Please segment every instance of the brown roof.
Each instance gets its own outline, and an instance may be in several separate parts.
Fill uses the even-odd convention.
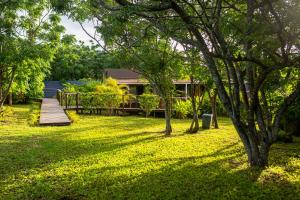
[[[146,80],[142,79],[118,79],[117,82],[118,80],[118,84],[134,85],[143,85],[148,84],[150,83]]]
[[[118,79],[118,84],[133,85],[145,85],[150,83],[147,80],[143,79]],[[172,82],[177,85],[184,84],[190,84],[190,80],[176,80]]]
[[[140,74],[131,70],[125,69],[115,69],[109,68],[111,69],[105,69],[104,72],[105,77],[111,77],[115,79],[139,79],[140,75]]]
[[[109,68],[104,70],[104,76],[107,77],[111,77],[117,80],[118,80],[118,84],[135,85],[142,85],[150,83],[147,80],[143,79],[141,75],[138,73],[128,69],[117,69]],[[174,84],[190,84],[190,80],[176,80],[175,79]]]

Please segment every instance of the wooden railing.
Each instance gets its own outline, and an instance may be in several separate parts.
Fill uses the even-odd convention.
[[[64,92],[60,90],[57,90],[57,99],[59,102],[60,106],[67,110],[77,110],[77,114],[80,109],[84,109],[82,105],[81,104],[81,93],[76,93]],[[122,101],[120,105],[117,109],[130,110],[141,110],[138,100],[137,100],[139,95],[129,95],[129,99],[125,102],[125,95],[122,96]],[[164,104],[162,99],[160,98],[159,106],[158,106],[157,110],[164,110]],[[186,97],[173,97],[172,100],[172,105],[177,100],[186,100]],[[104,108],[96,107],[93,109],[107,109],[109,108]]]

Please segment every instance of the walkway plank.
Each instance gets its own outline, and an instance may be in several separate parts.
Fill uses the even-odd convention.
[[[40,116],[40,125],[51,126],[63,126],[70,125],[71,123],[70,119],[68,117],[61,106],[60,106],[58,101],[56,100],[58,99],[50,98],[44,98],[42,102]]]

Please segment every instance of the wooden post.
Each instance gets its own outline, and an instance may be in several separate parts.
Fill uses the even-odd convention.
[[[60,106],[63,106],[63,92],[59,90],[59,102]]]
[[[185,85],[185,97],[186,101],[188,97],[188,87],[186,83]]]
[[[76,112],[78,115],[79,105],[79,93],[76,93]]]
[[[65,97],[65,107],[67,110],[68,104],[68,94],[66,92]]]

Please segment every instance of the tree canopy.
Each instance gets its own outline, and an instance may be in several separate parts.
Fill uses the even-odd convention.
[[[122,32],[113,42],[117,42],[143,29],[146,34],[149,27],[157,30],[160,35],[165,35],[183,44],[196,48],[199,52],[212,77],[213,81],[217,88],[218,94],[232,121],[245,147],[249,159],[249,163],[253,166],[266,166],[269,148],[276,139],[279,127],[280,120],[290,104],[294,101],[300,92],[299,73],[299,47],[300,22],[297,17],[300,12],[299,0],[283,1],[257,1],[253,0],[241,1],[231,1],[219,0],[207,1],[203,0],[191,1],[172,0],[156,1],[149,0],[145,1],[134,1],[124,0],[106,1],[102,0],[98,1],[90,0],[84,2],[81,11],[90,10],[79,16],[99,19],[99,32],[104,25],[111,26],[110,32],[101,31],[104,39],[111,32],[117,33]],[[269,97],[285,89],[284,95],[274,104]],[[139,29],[127,30],[122,26],[129,23],[136,25],[144,23]],[[277,80],[278,85],[271,82]]]

